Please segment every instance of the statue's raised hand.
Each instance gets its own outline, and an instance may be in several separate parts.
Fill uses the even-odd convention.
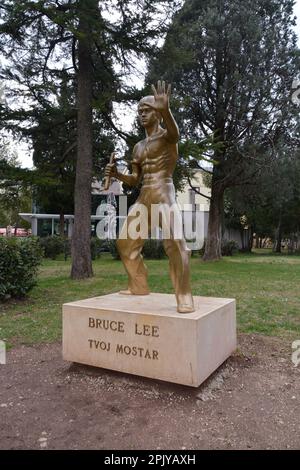
[[[171,84],[169,84],[166,92],[166,88],[165,81],[160,82],[160,79],[157,83],[157,87],[156,89],[154,85],[151,86],[155,100],[153,105],[149,105],[154,109],[159,112],[162,112],[169,109],[169,100],[171,93]]]

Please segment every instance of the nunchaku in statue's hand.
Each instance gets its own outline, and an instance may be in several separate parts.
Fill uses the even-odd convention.
[[[115,161],[115,153],[113,152],[110,157],[109,163],[106,165],[105,170],[104,190],[106,190],[107,191],[109,189],[111,177],[113,177],[117,175],[117,171]]]

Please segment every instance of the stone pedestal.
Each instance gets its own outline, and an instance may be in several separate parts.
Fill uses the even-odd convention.
[[[176,312],[175,295],[153,293],[145,296],[129,296],[116,293],[69,303],[63,305],[63,356],[65,360],[80,363],[185,385],[197,387],[229,357],[236,350],[236,323],[235,300],[231,299],[202,297],[194,297],[195,312],[188,314],[180,314]]]

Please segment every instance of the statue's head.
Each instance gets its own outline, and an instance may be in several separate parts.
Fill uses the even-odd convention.
[[[153,125],[157,122],[158,124],[161,120],[161,116],[160,113],[156,111],[153,107],[155,105],[155,101],[154,96],[150,95],[149,96],[143,97],[140,101],[138,105],[138,112],[139,120],[142,126],[146,128]]]

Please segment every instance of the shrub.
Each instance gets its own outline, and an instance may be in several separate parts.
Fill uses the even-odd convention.
[[[65,261],[71,254],[71,239],[66,238],[55,235],[40,238],[40,244],[44,251],[44,256],[47,258],[56,259],[58,255],[64,253]],[[91,237],[91,253],[92,261],[100,257],[100,254],[103,250],[104,244],[107,243],[105,240],[98,239],[97,237]]]
[[[66,261],[69,255],[70,257],[71,255],[71,239],[69,238],[65,238],[64,241],[64,260]]]
[[[96,237],[92,237],[91,240],[91,254],[92,260],[96,260],[95,259],[100,257],[103,245],[105,241],[106,240],[102,240]]]
[[[23,297],[29,292],[36,283],[38,267],[40,265],[43,253],[40,245],[38,239],[32,238],[21,239],[11,238],[0,238],[0,300],[6,300],[12,297],[18,298]]]
[[[53,236],[49,236],[40,238],[39,240],[40,244],[44,251],[44,256],[47,258],[56,259],[57,256],[65,252],[65,239],[62,237],[55,235]]]
[[[120,256],[117,248],[116,241],[115,239],[110,239],[112,240],[108,240],[107,242],[109,249],[109,250],[111,254],[114,259],[119,260],[120,258]]]
[[[239,248],[237,242],[236,242],[233,240],[222,240],[222,245],[221,249],[222,253],[222,256],[231,256],[236,252],[237,252]]]

